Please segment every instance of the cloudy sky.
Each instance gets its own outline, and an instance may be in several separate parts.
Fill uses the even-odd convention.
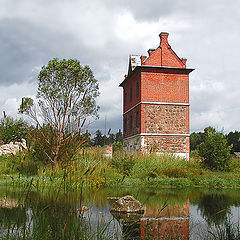
[[[42,66],[47,64],[49,60],[55,57],[62,58],[78,58],[82,64],[90,66],[99,82],[101,95],[97,100],[100,107],[100,119],[89,126],[91,132],[95,132],[99,128],[104,132],[106,118],[106,128],[112,128],[115,133],[122,126],[122,89],[118,87],[127,72],[128,62],[128,55],[133,54],[146,55],[147,49],[157,47],[159,43],[159,33],[163,31],[169,32],[169,43],[180,58],[184,57],[188,58],[187,66],[195,69],[190,76],[191,131],[201,131],[209,125],[226,132],[234,130],[240,131],[240,39],[240,0],[148,0],[94,0],[88,1],[84,0],[0,0],[0,117],[4,116],[1,112],[6,111],[7,115],[17,117],[17,109],[23,96],[35,96],[37,83],[37,76]]]

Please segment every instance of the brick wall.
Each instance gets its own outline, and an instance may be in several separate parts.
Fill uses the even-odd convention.
[[[158,36],[160,36],[160,46],[154,51],[149,51],[149,56],[143,63],[143,65],[160,66],[172,67],[177,68],[186,68],[186,59],[180,59],[177,55],[172,49],[168,42],[168,34],[166,33],[162,33]]]
[[[189,82],[188,74],[183,74],[178,70],[148,69],[144,69],[141,75],[141,90],[142,92],[141,101],[166,102],[173,103],[189,103]]]
[[[123,112],[129,111],[128,110],[139,102],[141,101],[141,73],[140,71],[136,69],[136,73],[135,71],[134,74],[130,76],[128,80],[123,86],[124,91],[123,92]],[[139,93],[137,97],[137,94],[137,82],[139,85]],[[132,90],[132,100],[130,100],[131,88]]]
[[[124,127],[123,136],[126,137],[133,135],[138,134],[140,133],[141,125],[141,105],[138,105],[133,109],[125,114],[124,113],[123,120],[123,125]],[[132,120],[132,124],[131,123]],[[130,126],[132,125],[132,127]]]

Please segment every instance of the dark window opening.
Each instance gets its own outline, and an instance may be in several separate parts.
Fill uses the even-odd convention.
[[[126,133],[127,129],[127,119],[125,117],[124,122],[124,133]]]
[[[137,82],[136,85],[136,97],[139,97],[139,82]]]
[[[132,101],[132,88],[130,88],[130,101]]]
[[[140,126],[139,125],[139,112],[137,110],[136,115],[136,127]]]
[[[131,114],[130,119],[130,129],[132,129],[133,122],[133,118]]]

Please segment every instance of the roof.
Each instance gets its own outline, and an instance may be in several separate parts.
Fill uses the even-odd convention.
[[[173,70],[178,71],[180,71],[184,73],[188,74],[193,71],[195,70],[191,68],[177,68],[169,67],[155,66],[143,65],[139,65],[141,66],[136,66],[133,71],[129,74],[128,75],[124,80],[123,82],[119,84],[119,87],[122,87],[124,83],[128,81],[128,80],[132,75],[136,71],[139,69],[160,69],[164,71],[175,71]]]

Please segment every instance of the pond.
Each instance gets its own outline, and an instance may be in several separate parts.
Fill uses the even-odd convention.
[[[31,189],[10,188],[0,187],[0,239],[209,239],[206,235],[218,234],[230,223],[232,228],[237,227],[240,215],[240,196],[239,191],[235,190],[207,189],[176,189],[126,188],[91,190],[80,192],[65,192],[48,190],[38,191]],[[132,195],[144,205],[145,209],[144,213],[136,218],[129,216],[120,217],[110,213],[111,204],[108,199],[110,197],[121,197],[127,195]]]

